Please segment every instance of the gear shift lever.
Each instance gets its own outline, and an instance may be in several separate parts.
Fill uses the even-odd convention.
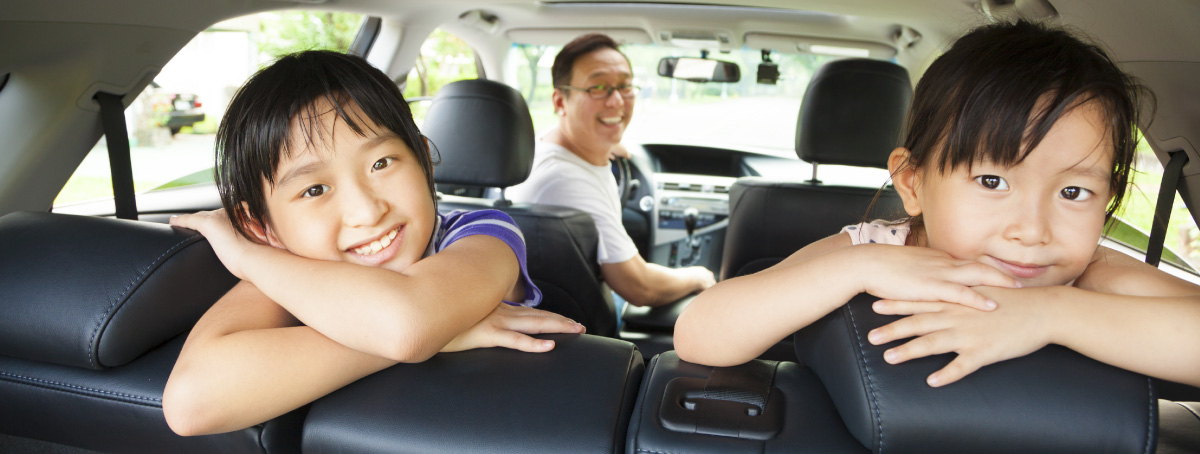
[[[695,207],[688,207],[683,211],[684,223],[687,237],[686,242],[689,249],[689,264],[694,264],[698,262],[700,257],[700,248],[701,242],[693,235],[698,222],[699,212]]]

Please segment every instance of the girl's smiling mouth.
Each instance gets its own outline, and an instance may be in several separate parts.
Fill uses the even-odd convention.
[[[353,254],[359,261],[369,265],[377,265],[387,261],[394,256],[400,245],[403,239],[403,231],[406,226],[402,225],[394,228],[386,232],[375,239],[370,241],[364,242],[346,249],[347,252]]]
[[[1029,279],[1035,278],[1046,272],[1050,266],[1043,266],[1010,262],[995,257],[989,256],[992,259],[999,265],[999,269],[1016,278]]]

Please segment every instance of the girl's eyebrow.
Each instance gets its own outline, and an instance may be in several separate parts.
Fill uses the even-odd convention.
[[[1110,174],[1106,169],[1096,166],[1090,166],[1085,168],[1080,166],[1075,166],[1061,172],[1065,174],[1070,174],[1093,178],[1097,179],[1106,180],[1109,178]]]
[[[319,160],[296,168],[291,169],[280,178],[278,180],[275,186],[278,187],[283,187],[285,186],[294,180],[306,175],[316,172],[325,166],[325,162]]]

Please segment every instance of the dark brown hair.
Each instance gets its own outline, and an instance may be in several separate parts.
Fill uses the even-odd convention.
[[[431,157],[427,146],[413,120],[411,112],[398,87],[382,72],[359,57],[336,52],[315,50],[286,55],[255,74],[237,91],[220,123],[216,138],[216,179],[223,206],[237,231],[252,241],[259,240],[246,229],[253,223],[264,223],[269,219],[265,201],[264,178],[268,185],[274,185],[277,167],[282,156],[293,154],[289,141],[293,134],[303,134],[307,145],[312,146],[324,133],[317,101],[324,100],[335,110],[339,119],[361,136],[373,131],[350,106],[356,105],[371,122],[386,129],[401,139],[421,164],[432,198],[436,201]],[[291,119],[298,116],[301,120],[296,131],[292,130]]]
[[[1065,30],[1025,21],[982,26],[962,37],[930,66],[917,85],[907,121],[904,145],[911,153],[908,164],[919,170],[932,163],[941,172],[986,161],[1006,166],[1019,165],[1044,138],[1055,122],[1072,109],[1089,102],[1097,102],[1106,120],[1114,157],[1110,185],[1114,197],[1106,212],[1106,218],[1111,216],[1121,204],[1128,184],[1137,141],[1137,126],[1142,100],[1153,105],[1153,95],[1130,76],[1121,71],[1103,49]]]
[[[575,61],[579,58],[594,51],[607,48],[620,52],[618,45],[611,37],[603,34],[594,33],[579,36],[564,46],[556,56],[551,69],[552,81],[555,87],[569,85],[572,77],[572,71]],[[563,90],[564,97],[569,95],[569,91]],[[629,58],[625,57],[627,62]]]

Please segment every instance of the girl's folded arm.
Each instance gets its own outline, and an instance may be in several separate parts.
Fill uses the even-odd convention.
[[[681,315],[675,328],[675,347],[680,357],[686,361],[715,366],[732,366],[754,359],[780,340],[829,313],[861,291],[861,287],[846,277],[853,274],[852,260],[836,251],[849,250],[850,240],[846,234],[838,234],[815,242],[794,253],[782,262],[764,271],[723,281],[698,295]]]
[[[266,296],[277,303],[306,325],[339,343],[356,350],[402,362],[420,362],[434,355],[459,334],[489,314],[518,284],[519,265],[511,248],[500,239],[484,235],[474,235],[460,239],[437,253],[417,261],[400,272],[348,263],[307,259],[275,248],[261,247],[244,259],[244,273]]]
[[[1074,284],[1084,291],[1068,292],[1069,296],[1056,305],[1063,310],[1054,314],[1061,320],[1053,335],[1053,341],[1100,361],[1155,377],[1200,386],[1200,330],[1194,329],[1200,317],[1200,286],[1172,276],[1124,254],[1101,247],[1092,263]]]
[[[163,410],[170,429],[182,435],[198,435],[224,432],[254,425],[286,413],[367,375],[392,365],[397,362],[350,349],[301,324],[284,309],[270,300],[251,283],[244,281],[235,286],[204,315],[190,333],[172,372],[163,395]]]

